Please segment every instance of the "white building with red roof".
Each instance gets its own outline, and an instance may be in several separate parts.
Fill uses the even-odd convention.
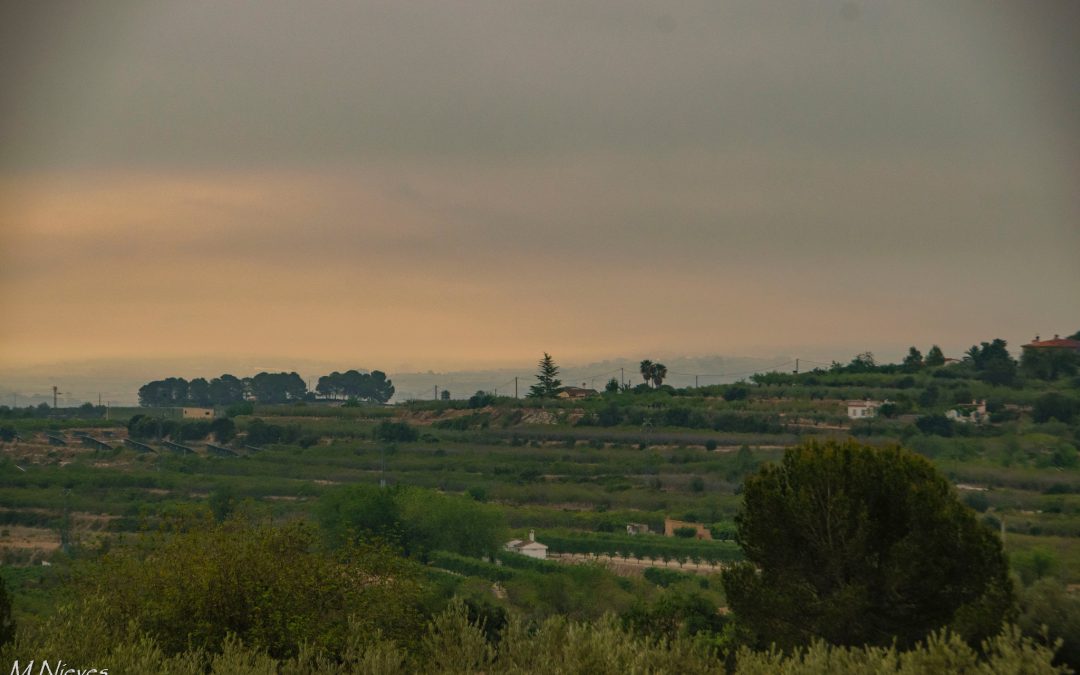
[[[1037,335],[1032,342],[1022,346],[1023,349],[1068,349],[1080,352],[1080,340],[1068,338],[1060,338],[1059,335],[1054,335],[1054,338],[1049,340],[1043,340]]]

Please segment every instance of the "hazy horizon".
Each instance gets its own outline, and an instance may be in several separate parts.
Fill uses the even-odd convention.
[[[524,396],[534,379],[538,359],[492,363],[426,364],[421,362],[379,363],[362,358],[327,360],[293,357],[268,357],[249,358],[206,355],[168,358],[106,358],[65,361],[0,368],[0,405],[33,405],[52,402],[51,386],[59,386],[61,407],[77,406],[85,402],[136,405],[138,388],[149,381],[171,377],[211,379],[225,373],[247,378],[261,372],[298,372],[313,389],[317,378],[335,371],[355,370],[383,370],[393,379],[397,390],[395,402],[432,395],[432,386],[450,390],[454,399],[466,398],[479,390],[511,394],[514,376],[519,377],[519,393]],[[668,383],[678,387],[727,383],[744,379],[754,372],[799,369],[804,372],[836,362],[847,363],[856,355],[870,350],[879,363],[899,363],[911,345],[926,353],[932,344],[941,345],[947,357],[962,358],[967,346],[1002,336],[995,333],[963,345],[933,343],[872,348],[867,345],[848,345],[821,349],[797,348],[787,351],[751,354],[689,354],[663,350],[635,355],[612,355],[603,359],[579,361],[556,358],[564,384],[601,388],[610,377],[623,377],[635,385],[640,379],[636,365],[645,358],[665,363],[670,371]],[[1016,358],[1027,339],[1008,341],[1010,351]]]
[[[890,360],[910,344],[958,349],[1001,336],[1015,349],[1037,334],[1070,333],[1080,328],[1080,173],[1079,4],[1063,2],[1024,4],[693,2],[662,6],[638,1],[448,4],[426,1],[304,5],[289,2],[190,4],[7,4],[0,13],[0,371],[84,361],[202,359],[279,362],[291,358],[392,371],[531,365],[543,350],[568,363],[686,354],[787,355],[843,360],[867,348]]]

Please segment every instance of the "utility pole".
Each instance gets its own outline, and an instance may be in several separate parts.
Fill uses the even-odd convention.
[[[798,375],[799,373],[799,358],[795,358],[795,367],[794,374]]]
[[[624,368],[620,366],[620,388],[624,387],[625,385]]]
[[[518,397],[518,378],[519,377],[515,376],[514,381],[514,396],[516,400]]]
[[[58,406],[57,403],[58,391],[58,387],[55,385],[53,385],[52,388],[54,402],[53,407],[54,411]]]
[[[434,387],[434,400],[438,401],[438,388],[436,384]]]
[[[699,388],[699,376],[695,374],[695,388]]]

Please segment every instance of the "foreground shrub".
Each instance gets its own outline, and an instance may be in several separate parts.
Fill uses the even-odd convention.
[[[191,648],[218,651],[229,634],[277,658],[295,655],[303,643],[324,651],[340,652],[351,620],[371,631],[381,630],[388,636],[404,640],[418,633],[423,621],[419,608],[422,592],[415,567],[389,550],[350,547],[332,556],[317,551],[316,534],[312,527],[296,523],[277,528],[234,519],[218,525],[202,523],[184,530],[145,536],[136,546],[118,549],[106,555],[101,563],[86,571],[81,580],[82,600],[58,615],[62,624],[72,613],[93,616],[100,622],[98,640],[118,644],[133,636],[146,635],[166,654],[175,654]]]
[[[705,640],[681,638],[662,640],[641,637],[623,629],[611,615],[597,622],[579,623],[556,617],[533,626],[514,616],[508,622],[497,645],[489,640],[481,623],[471,622],[465,605],[457,602],[422,629],[416,647],[408,649],[356,622],[349,624],[339,650],[334,654],[304,646],[294,656],[278,659],[230,634],[211,650],[199,646],[171,655],[154,637],[134,635],[125,640],[102,640],[108,634],[99,618],[70,615],[42,630],[22,634],[15,644],[0,653],[0,667],[5,667],[21,654],[63,653],[69,664],[96,664],[112,673],[166,673],[170,675],[317,675],[484,672],[489,674],[578,673],[621,675],[625,673],[717,673],[725,670],[722,654]],[[1053,650],[1021,635],[1019,630],[1011,627],[976,650],[955,634],[937,634],[905,651],[893,647],[843,648],[816,642],[787,656],[778,650],[756,652],[743,648],[728,663],[732,672],[742,675],[804,674],[809,675],[963,673],[986,675],[1013,673],[1045,675],[1069,672],[1052,664]]]

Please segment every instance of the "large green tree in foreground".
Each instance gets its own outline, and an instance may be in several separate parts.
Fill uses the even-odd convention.
[[[788,450],[780,465],[767,465],[746,480],[743,507],[737,518],[738,538],[748,560],[723,574],[729,603],[740,625],[759,645],[799,646],[820,638],[837,645],[912,645],[936,629],[947,626],[971,642],[992,636],[1014,610],[1013,592],[1001,543],[993,532],[976,522],[973,512],[958,501],[950,484],[923,458],[897,447],[882,449],[860,445],[857,441],[810,443]]]

